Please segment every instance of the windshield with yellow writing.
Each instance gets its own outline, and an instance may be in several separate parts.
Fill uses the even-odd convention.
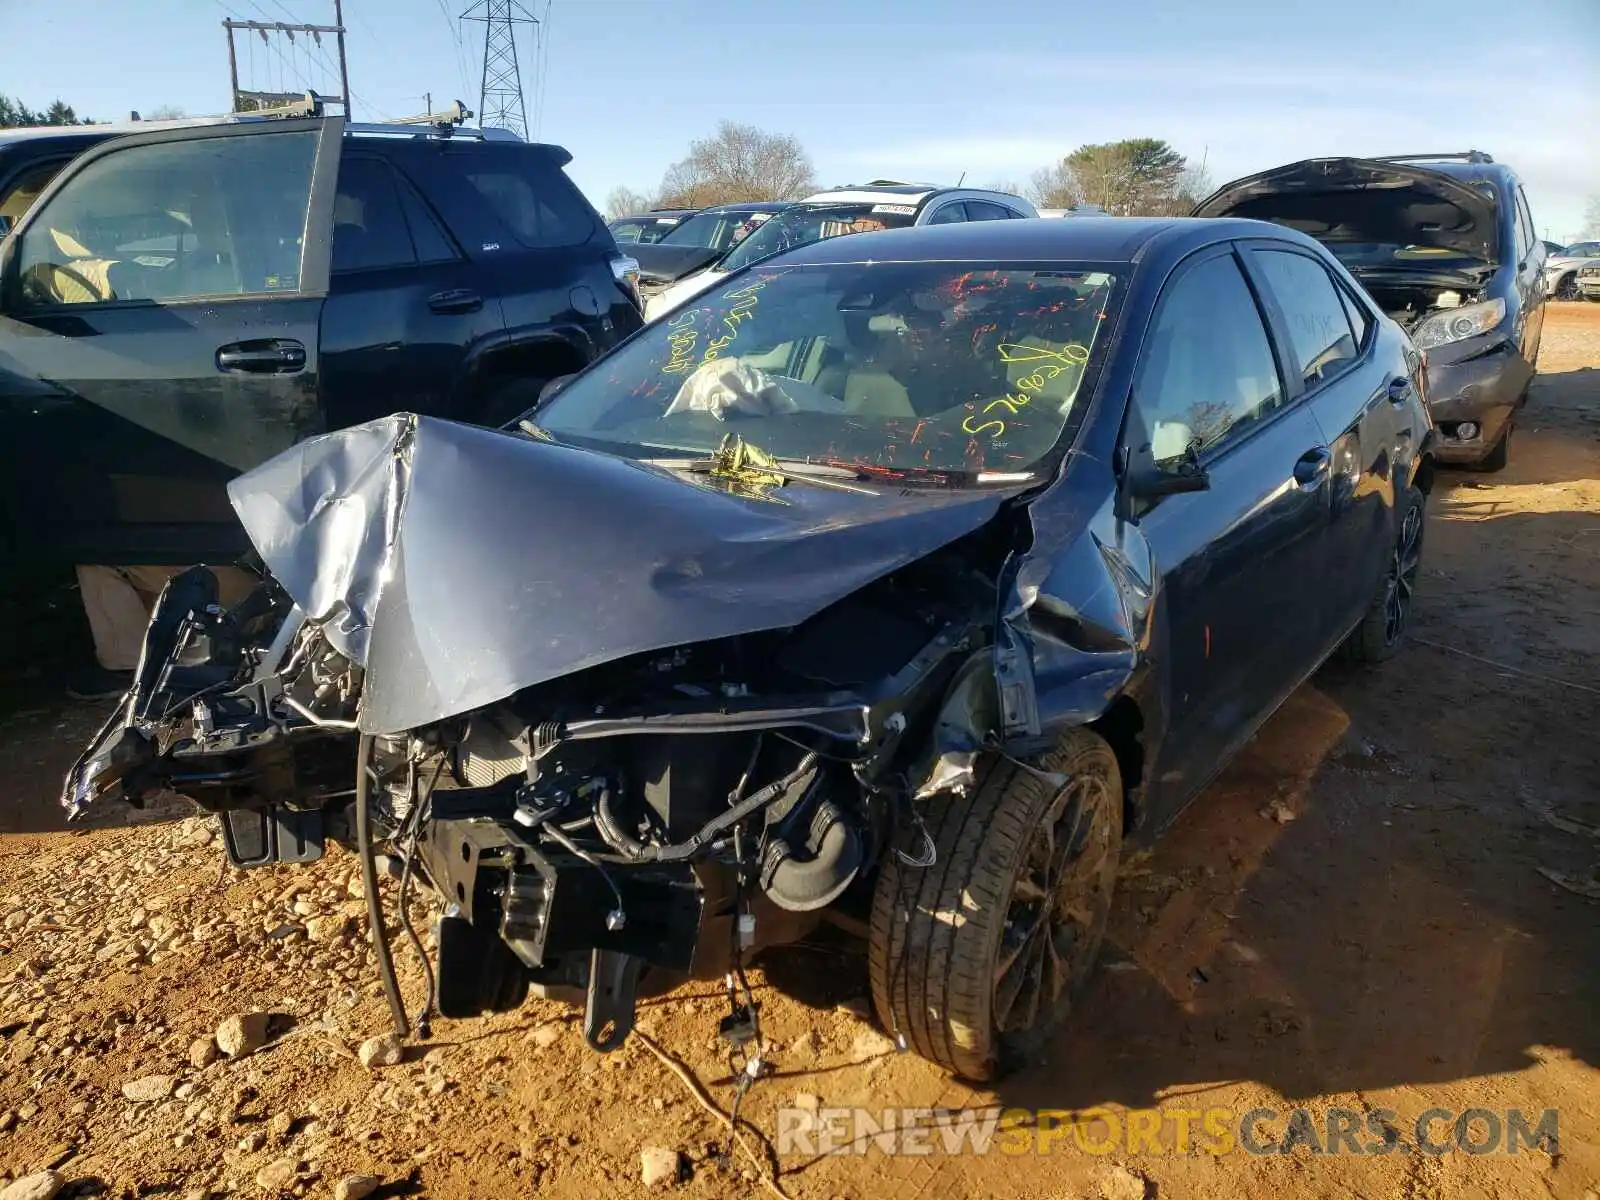
[[[774,266],[741,275],[643,332],[566,386],[538,414],[538,424],[552,436],[639,457],[710,453],[732,430],[781,460],[831,463],[889,471],[961,475],[1026,474],[1071,435],[1091,390],[1117,279],[1103,270],[919,262]]]

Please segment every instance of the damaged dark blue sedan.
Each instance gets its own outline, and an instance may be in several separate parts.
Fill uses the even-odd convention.
[[[582,999],[587,1040],[608,1051],[628,1037],[637,998],[691,976],[729,978],[728,1040],[760,1045],[742,963],[831,917],[865,935],[877,1015],[904,1043],[962,1077],[989,1079],[1038,1051],[1094,968],[1124,844],[1160,832],[1297,686],[1335,651],[1382,661],[1402,643],[1418,576],[1433,443],[1418,354],[1333,257],[1307,236],[1257,221],[1087,219],[979,223],[834,238],[731,277],[558,386],[504,432],[402,414],[304,442],[232,483],[231,500],[265,567],[255,595],[225,611],[205,567],[176,576],[156,609],[133,688],[66,781],[68,806],[175,790],[221,816],[229,856],[240,866],[311,860],[334,838],[360,851],[375,919],[379,862],[439,895],[438,954],[428,1006],[453,1017],[515,1006],[530,990]],[[398,1026],[407,1016],[387,971]]]

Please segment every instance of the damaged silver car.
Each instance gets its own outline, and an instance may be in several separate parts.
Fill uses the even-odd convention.
[[[628,1037],[638,997],[693,977],[729,979],[728,1041],[758,1041],[754,1000],[737,984],[749,955],[799,938],[828,916],[865,938],[875,1010],[896,1038],[955,1073],[982,1080],[1035,1056],[1090,974],[1105,930],[1122,843],[1160,831],[1316,664],[1339,647],[1378,660],[1399,647],[1418,575],[1432,435],[1406,340],[1312,240],[1260,222],[998,222],[870,234],[818,244],[737,275],[571,379],[504,432],[401,414],[307,441],[234,481],[231,501],[264,566],[260,589],[226,611],[204,566],[176,576],[157,605],[133,688],[65,781],[69,808],[175,790],[221,816],[228,856],[239,866],[308,861],[337,839],[361,853],[381,966],[388,962],[375,884],[380,854],[438,895],[438,953],[429,1008],[460,1017],[517,1005],[530,990],[582,999],[587,1041],[604,1052]],[[1262,270],[1260,255],[1291,255],[1298,268]],[[397,1024],[407,1016],[386,967]]]

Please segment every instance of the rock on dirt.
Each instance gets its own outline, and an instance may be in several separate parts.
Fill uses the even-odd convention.
[[[157,1074],[125,1082],[121,1089],[124,1098],[136,1103],[153,1103],[165,1099],[171,1095],[176,1082],[176,1077],[169,1074]]]
[[[1098,1193],[1102,1200],[1145,1200],[1153,1190],[1143,1176],[1118,1165],[1110,1165],[1098,1176]]]
[[[685,1174],[686,1161],[678,1150],[654,1145],[643,1150],[641,1154],[641,1177],[645,1187],[660,1188],[675,1186]]]
[[[269,1014],[261,1012],[231,1015],[223,1020],[216,1031],[215,1040],[222,1053],[231,1058],[237,1058],[253,1053],[263,1047],[268,1039],[270,1021]]]
[[[403,1061],[404,1049],[398,1037],[392,1033],[386,1033],[364,1040],[358,1048],[357,1055],[361,1064],[369,1069],[374,1069],[399,1065]]]
[[[354,924],[350,918],[342,914],[312,916],[306,923],[307,936],[313,941],[319,942],[342,941],[348,938],[353,930]]]
[[[1279,798],[1261,809],[1259,815],[1264,818],[1272,820],[1280,824],[1288,824],[1297,819],[1298,814]]]
[[[257,1186],[268,1191],[284,1191],[290,1189],[299,1179],[299,1163],[294,1157],[285,1157],[273,1161],[265,1165],[256,1173],[255,1180]]]
[[[562,1036],[562,1027],[554,1022],[540,1026],[529,1035],[529,1039],[535,1047],[541,1050],[551,1048]]]
[[[220,1053],[214,1037],[206,1037],[193,1040],[188,1050],[188,1058],[192,1066],[198,1069],[203,1069],[218,1059]]]
[[[66,1184],[65,1178],[54,1170],[46,1170],[22,1177],[0,1190],[0,1200],[52,1200]]]
[[[375,1192],[382,1182],[380,1178],[368,1175],[347,1175],[337,1181],[334,1188],[334,1200],[364,1200]]]
[[[895,1041],[879,1030],[870,1027],[860,1031],[852,1041],[852,1057],[858,1061],[876,1058],[895,1052],[898,1048]]]

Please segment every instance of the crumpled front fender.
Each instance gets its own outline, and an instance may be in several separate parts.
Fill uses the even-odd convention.
[[[1049,745],[1064,728],[1090,723],[1104,715],[1118,697],[1128,692],[1153,651],[1157,573],[1148,544],[1136,524],[1120,519],[1115,510],[1116,481],[1104,463],[1080,460],[1072,466],[1078,477],[1043,494],[1030,509],[1032,545],[1012,556],[1001,578],[993,664],[999,692],[1001,733],[1007,746]]]

